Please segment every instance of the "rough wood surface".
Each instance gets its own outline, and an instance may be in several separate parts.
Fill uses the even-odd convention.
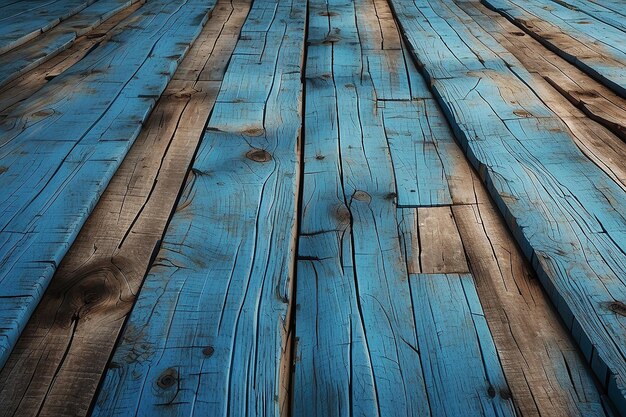
[[[43,32],[45,32],[56,26],[63,20],[68,18],[82,10],[97,0],[31,0],[10,4],[0,9],[0,54],[4,53],[32,39]]]
[[[7,114],[8,109],[31,96],[46,84],[78,62],[100,44],[104,43],[126,26],[134,22],[127,18],[144,4],[146,0],[139,0],[129,7],[116,14],[86,34],[79,37],[65,50],[17,78],[0,87],[0,116]]]
[[[127,27],[26,100],[13,107],[0,121],[0,186],[2,190],[0,220],[0,297],[7,306],[0,311],[0,363],[4,364],[28,318],[38,303],[55,270],[134,140],[179,63],[207,20],[212,4],[202,0],[175,1],[156,0],[148,3],[138,11],[133,25]]]
[[[522,2],[510,0],[482,0],[485,5],[501,13],[548,48],[562,57],[585,71],[612,89],[623,98],[626,98],[626,75],[623,70],[626,60],[626,44],[624,40],[625,32],[613,26],[604,23],[584,13],[564,6],[555,2],[545,4],[539,0],[526,0]]]
[[[154,249],[159,243],[216,97],[227,60],[223,56],[229,57],[249,7],[247,1],[219,1],[211,18],[177,71],[130,151],[65,257],[0,375],[0,401],[3,405],[0,416],[82,416],[86,414],[117,337],[138,293]],[[212,66],[213,81],[199,81],[200,73],[189,72],[187,68],[198,68],[208,61],[225,63],[220,67]]]
[[[94,408],[93,416],[160,415],[192,416],[197,415],[274,416],[285,415],[290,376],[283,363],[289,359],[290,306],[296,235],[296,208],[299,180],[299,137],[301,126],[301,76],[304,42],[306,2],[283,0],[254,2],[231,59],[214,108],[180,200],[163,239],[163,243],[154,263],[150,269],[107,371]]]
[[[534,39],[526,34],[498,13],[491,10],[481,4],[476,0],[457,0],[457,4],[475,21],[521,62],[526,69],[533,77],[526,83],[541,96],[543,101],[562,117],[573,117],[580,119],[580,123],[589,123],[588,117],[602,124],[626,142],[626,101],[604,85],[594,80],[585,73],[546,48]],[[540,88],[546,82],[566,98],[584,114],[569,110],[569,114],[557,111],[559,107],[564,108],[567,104],[550,96],[545,97],[545,88]],[[507,56],[500,55],[505,61]]]
[[[518,246],[484,187],[476,176],[474,183],[478,204],[452,206],[452,208],[480,299],[515,403],[518,416],[568,417],[575,416],[611,416],[611,406],[600,392],[591,370],[563,325],[530,266],[525,260]]]
[[[413,171],[412,163],[394,165],[390,148],[385,136],[384,112],[389,101],[378,96],[378,86],[390,84],[377,80],[384,72],[370,72],[366,63],[378,60],[369,58],[385,54],[389,68],[404,67],[403,54],[386,54],[385,44],[401,47],[401,41],[393,42],[397,29],[383,22],[390,12],[384,1],[312,1],[309,6],[309,44],[306,69],[306,85],[303,202],[297,276],[296,339],[293,416],[406,416],[453,415],[461,409],[472,415],[513,415],[513,408],[493,345],[483,350],[484,362],[476,347],[476,331],[462,307],[448,315],[449,322],[424,313],[430,306],[437,311],[437,299],[458,298],[461,282],[458,276],[450,276],[452,290],[443,287],[448,277],[436,275],[409,276],[420,270],[419,257],[428,241],[421,246],[417,208],[397,208],[394,175],[401,170]],[[403,89],[392,90],[397,97],[406,97],[404,106],[390,108],[389,117],[403,117],[389,131],[397,135],[395,150],[419,161],[430,151],[416,145],[410,135],[404,136],[413,120],[415,130],[427,125],[427,120],[417,121],[425,112],[401,112],[393,109],[418,109],[420,105],[410,106],[409,82]],[[438,236],[434,222],[454,223],[448,207],[423,209],[424,232],[442,240],[451,239],[456,245],[448,267],[464,258],[459,237]],[[449,260],[436,253],[439,248],[428,246],[426,268],[445,268]],[[458,338],[455,343],[434,337],[453,328]],[[448,366],[456,360],[467,365],[463,372]],[[490,336],[483,321],[480,333],[488,345]],[[448,185],[443,177],[438,183],[448,193]],[[441,119],[431,112],[427,112],[433,123]],[[440,145],[452,139],[449,130]],[[453,400],[445,402],[442,390]],[[439,139],[443,129],[432,137]],[[375,15],[384,16],[376,23]]]
[[[458,138],[462,143],[471,162],[478,169],[526,255],[532,262],[544,286],[596,374],[618,409],[626,410],[626,360],[626,322],[618,307],[626,300],[626,257],[624,253],[626,246],[626,192],[583,155],[574,145],[567,128],[534,94],[509,67],[489,48],[496,43],[485,31],[479,40],[468,28],[477,24],[470,19],[459,20],[460,9],[452,3],[431,0],[419,8],[410,0],[392,0],[395,12],[406,36]]]
[[[87,33],[107,19],[132,5],[140,0],[99,0],[85,9],[61,23],[43,36],[38,37],[16,49],[0,55],[0,86],[20,76],[58,54],[72,45],[76,38]]]

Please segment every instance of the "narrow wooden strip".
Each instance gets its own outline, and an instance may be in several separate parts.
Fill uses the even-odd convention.
[[[141,127],[180,61],[202,29],[212,5],[202,0],[191,0],[181,4],[161,0],[150,2],[133,16],[134,24],[86,56],[81,62],[52,81],[27,100],[14,107],[0,123],[0,165],[4,168],[0,176],[0,187],[3,191],[0,204],[0,296],[22,298],[22,308],[18,311],[2,311],[3,322],[13,323],[0,329],[0,363],[4,363],[19,334],[43,293],[54,271],[136,137]]]
[[[553,3],[548,7],[534,0],[529,0],[519,4],[508,0],[483,0],[484,4],[501,13],[525,31],[551,50],[588,73],[612,89],[623,98],[626,98],[626,75],[623,70],[626,60],[626,47],[623,41],[625,33],[614,27],[603,23],[584,14]]]
[[[0,55],[27,42],[42,33],[51,29],[64,20],[79,12],[97,0],[57,0],[55,1],[47,1],[37,2],[25,1],[15,4],[15,13],[5,17],[0,22]]]
[[[420,208],[417,210],[418,216],[418,225],[421,245],[420,258],[421,272],[430,274],[451,273],[464,273],[469,272],[463,245],[457,229],[450,207],[437,207],[435,208]]]
[[[306,2],[255,2],[247,21],[258,15],[259,9],[274,5],[276,13],[267,15],[254,25],[268,24],[267,34],[280,33],[279,42],[264,42],[261,36],[256,47],[266,52],[246,66],[229,66],[186,185],[154,263],[150,269],[107,371],[94,408],[93,416],[150,415],[194,415],[277,416],[286,414],[289,353],[290,302],[293,270],[295,262],[296,212],[299,178],[299,137],[301,125],[301,74],[304,42]],[[233,82],[251,89],[241,93],[249,101],[229,102]],[[248,49],[245,41],[236,45],[233,57]],[[253,80],[271,76],[272,82],[259,86]],[[242,40],[255,34],[246,30],[247,22],[241,33]],[[260,96],[250,96],[252,89]]]
[[[505,380],[492,337],[486,322],[471,274],[420,274],[410,276],[411,290],[419,352],[427,386],[430,414],[434,416],[511,416],[516,415],[511,401],[511,394]]]
[[[614,11],[609,8],[603,6],[592,1],[570,0],[552,0],[561,5],[568,8],[582,13],[616,28],[620,30],[626,34],[626,23],[624,20],[624,10],[620,15],[620,12]]]
[[[232,36],[242,25],[250,5],[248,1],[220,1],[197,41],[181,64],[147,122],[60,266],[0,375],[0,401],[3,405],[2,416],[36,414],[42,416],[85,415],[124,321],[138,292],[153,251],[159,243],[179,191],[183,184],[191,160],[219,89],[219,82],[204,82],[189,78],[186,69],[190,65],[202,66],[201,55],[207,63],[213,54],[230,55],[227,48],[236,46]],[[209,44],[220,45],[219,49],[209,48]]]
[[[431,114],[429,107],[433,104],[432,100],[383,102],[379,105],[393,162],[398,198],[398,205],[403,207],[436,206],[448,205],[452,203],[452,198],[448,183],[448,177],[444,167],[438,146],[439,141],[435,142],[434,137],[438,132],[436,126],[430,126],[437,122],[436,117]],[[406,91],[411,94],[407,84]],[[451,134],[444,137],[451,139]]]
[[[394,8],[415,56],[420,62],[446,115],[472,163],[479,171],[527,257],[531,260],[542,282],[579,346],[618,409],[624,410],[626,387],[623,379],[626,374],[626,320],[614,309],[626,300],[625,212],[626,192],[574,147],[567,129],[528,88],[490,48],[495,41],[486,34],[479,40],[465,27],[476,24],[469,18],[459,21],[457,6],[433,0],[419,9],[410,1],[393,0]]]
[[[48,60],[69,47],[80,36],[88,32],[115,14],[129,7],[139,0],[99,0],[47,32],[45,36],[38,37],[17,48],[0,55],[0,86],[1,86]]]

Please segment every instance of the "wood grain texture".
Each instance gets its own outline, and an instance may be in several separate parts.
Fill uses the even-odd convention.
[[[523,2],[518,2],[507,0],[482,0],[485,5],[501,13],[525,31],[554,52],[580,68],[612,89],[623,98],[626,98],[626,75],[623,70],[626,60],[626,44],[624,40],[625,32],[615,27],[602,22],[584,13],[564,6],[555,2],[546,5],[537,0],[527,0]]]
[[[504,60],[514,73],[519,76],[547,107],[555,113],[568,126],[572,138],[582,152],[620,185],[626,189],[626,167],[622,162],[626,157],[626,144],[615,135],[624,138],[626,123],[626,101],[608,89],[545,48],[533,39],[516,30],[515,26],[499,15],[474,0],[456,2],[479,26],[469,26],[468,31],[480,38],[487,32],[497,40],[500,45],[506,48],[490,46],[491,50]],[[594,123],[589,118],[604,124],[606,128]]]
[[[72,45],[76,38],[85,34],[115,14],[129,7],[139,0],[99,0],[75,15],[64,21],[44,35],[38,37],[17,48],[0,55],[0,86],[20,76],[58,54]]]
[[[475,24],[469,17],[461,22],[458,7],[451,3],[431,1],[419,7],[407,0],[393,0],[392,4],[405,34],[447,117],[473,165],[477,168],[526,255],[537,271],[540,279],[591,366],[618,409],[625,410],[625,322],[617,307],[626,299],[624,241],[626,196],[623,189],[583,155],[574,145],[566,127],[528,88],[491,49],[496,42],[484,32],[480,40],[466,28]]]
[[[452,206],[452,210],[468,259],[479,297],[501,361],[507,381],[513,395],[517,414],[521,416],[581,416],[611,416],[611,407],[601,393],[590,368],[560,320],[531,267],[525,260],[522,253],[477,176],[474,180],[478,204]]]
[[[107,371],[94,408],[93,416],[140,415],[202,415],[277,416],[286,414],[289,373],[284,370],[284,361],[289,362],[289,317],[296,234],[296,207],[299,179],[299,137],[301,125],[301,76],[304,40],[306,2],[264,1],[253,4],[234,51],[214,108],[180,200],[165,235],[155,262],[150,269]],[[231,100],[237,89],[240,100]]]
[[[211,18],[177,71],[144,127],[60,266],[0,375],[0,401],[3,405],[1,416],[30,416],[85,415],[123,324],[139,290],[153,252],[159,243],[172,210],[219,89],[219,67],[212,67],[216,81],[198,81],[199,74],[190,73],[186,68],[202,66],[204,61],[223,61],[218,55],[230,56],[249,7],[249,1],[217,2]]]
[[[490,33],[507,51],[518,59],[532,76],[527,82],[550,108],[554,110],[559,116],[580,119],[580,123],[589,123],[588,117],[603,125],[626,142],[626,101],[608,88],[546,48],[531,37],[527,35],[498,13],[487,8],[476,0],[455,2],[486,31]],[[547,83],[555,89],[583,113],[567,109],[566,105],[549,93],[550,88],[541,87]],[[612,159],[607,154],[601,160]],[[506,54],[499,54],[502,59],[506,60]]]
[[[410,276],[411,291],[420,359],[427,385],[430,416],[514,416],[515,412],[511,402],[511,394],[505,380],[494,344],[477,295],[472,276],[468,274],[420,274]]]
[[[4,53],[26,42],[58,25],[61,21],[66,19],[79,12],[97,0],[35,0],[18,2],[7,6],[0,11],[3,12],[0,21],[0,54]]]
[[[0,298],[8,300],[9,307],[0,312],[0,364],[5,362],[28,318],[39,301],[55,270],[140,130],[142,125],[181,60],[207,20],[212,5],[203,0],[174,1],[151,1],[133,16],[134,22],[32,96],[14,107],[0,122],[0,167],[0,187],[3,191],[0,207]]]
[[[139,0],[129,7],[121,11],[99,25],[89,32],[79,37],[65,50],[15,79],[0,87],[0,115],[6,115],[11,107],[27,99],[53,79],[73,66],[98,46],[108,41],[113,36],[133,21],[127,18],[145,3],[145,0]]]
[[[457,339],[468,351],[444,342],[447,348],[434,345],[432,326],[443,329],[446,325],[432,322],[419,311],[418,303],[426,309],[434,298],[418,282],[416,298],[411,298],[410,273],[419,270],[419,232],[415,208],[397,209],[394,174],[396,170],[385,135],[382,111],[390,101],[378,98],[376,78],[380,72],[367,72],[369,57],[380,54],[393,31],[388,25],[377,24],[372,16],[390,14],[384,1],[312,1],[309,6],[309,43],[306,72],[305,130],[303,204],[298,258],[296,322],[296,357],[294,387],[293,416],[405,416],[454,415],[454,406],[465,408],[469,415],[513,415],[511,399],[502,397],[507,391],[493,346],[484,362],[476,355],[475,332],[462,317],[468,318],[459,308],[458,315],[450,314],[449,326],[463,329],[463,336]],[[423,150],[411,141],[398,139],[397,150],[423,157]],[[465,364],[468,372],[458,372],[455,378],[445,372],[447,361]],[[400,53],[388,64],[399,69],[405,64]],[[454,401],[443,405],[439,389],[444,389]],[[421,113],[406,113],[405,127]],[[479,376],[484,363],[488,363],[490,377]],[[424,275],[426,282],[436,277],[445,281],[445,277]],[[445,289],[432,290],[446,299]],[[431,366],[437,376],[422,368]],[[485,325],[481,333],[489,340]],[[488,379],[498,388],[491,390]],[[367,41],[360,45],[361,33]]]

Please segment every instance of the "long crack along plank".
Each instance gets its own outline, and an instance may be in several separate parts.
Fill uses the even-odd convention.
[[[589,15],[552,1],[547,5],[537,0],[526,0],[522,2],[517,2],[513,0],[483,0],[484,4],[501,13],[553,51],[592,75],[612,89],[622,97],[626,99],[626,75],[623,69],[626,64],[626,52],[625,31],[600,21]]]
[[[293,413],[298,416],[333,416],[368,415],[398,416],[455,415],[458,407],[473,415],[514,415],[513,406],[491,338],[483,319],[478,330],[468,320],[471,311],[480,311],[474,293],[471,307],[460,308],[445,322],[423,313],[418,306],[435,311],[439,308],[435,295],[443,300],[463,293],[461,280],[471,287],[471,276],[409,275],[420,266],[409,265],[402,253],[415,254],[415,247],[403,249],[396,202],[394,172],[402,167],[394,167],[386,139],[381,106],[390,103],[379,97],[377,86],[390,84],[376,79],[389,73],[365,71],[366,63],[386,58],[391,68],[404,61],[399,36],[391,19],[380,25],[371,17],[385,12],[368,1],[314,1],[309,4],[309,43],[306,71],[305,158],[303,188],[303,213],[299,245],[296,320],[296,355]],[[443,254],[434,252],[441,247],[434,245],[424,257],[421,267],[430,270],[447,268],[468,270],[461,251],[442,265]],[[437,223],[453,223],[449,207],[419,209],[403,208],[399,210],[423,214],[424,229],[437,229]],[[430,151],[415,146],[414,137],[397,138],[396,150],[422,157]],[[463,333],[454,344],[432,336],[453,328]],[[449,363],[456,361],[466,364],[464,372],[448,373]],[[403,90],[395,89],[397,95],[412,101],[407,81]],[[431,240],[447,239],[449,234],[432,230]],[[458,234],[449,243],[460,245]],[[390,45],[384,55],[380,45]],[[398,74],[409,74],[401,65]],[[410,123],[411,113],[407,113],[405,123]],[[441,391],[454,400],[446,401]],[[362,34],[363,49],[357,42]],[[415,241],[407,230],[407,240]],[[450,192],[446,184],[441,190]]]
[[[3,191],[0,219],[0,297],[6,305],[0,315],[0,363],[4,364],[19,334],[40,299],[53,273],[139,132],[141,127],[180,61],[202,29],[212,5],[204,0],[174,2],[162,0],[149,2],[132,16],[134,23],[89,54],[72,68],[53,80],[28,99],[11,108],[0,122],[0,187]]]
[[[0,55],[0,87],[53,57],[70,46],[80,36],[85,34],[115,14],[131,6],[139,0],[99,0],[49,31],[43,36],[38,37],[17,48]]]
[[[302,91],[301,75],[304,46],[306,2],[283,1],[255,2],[242,30],[186,185],[155,261],[149,272],[106,374],[94,410],[93,416],[144,415],[216,415],[279,416],[287,413],[287,392],[290,382],[290,305],[296,237],[296,209],[299,181],[301,112],[300,107]]]
[[[160,240],[179,191],[184,182],[189,165],[216,97],[223,74],[250,6],[247,1],[219,1],[203,31],[181,64],[136,141],[60,266],[0,375],[0,401],[3,405],[0,416],[35,414],[41,416],[85,416],[100,379],[96,377],[103,372],[126,317],[139,290],[154,249]],[[211,71],[195,71],[209,65]]]
[[[393,0],[392,4],[415,57],[419,62],[472,164],[477,168],[512,229],[525,254],[532,262],[544,286],[599,379],[619,410],[625,410],[626,340],[625,320],[618,307],[626,300],[625,212],[626,196],[623,189],[580,153],[563,123],[554,116],[521,80],[525,78],[513,72],[488,46],[496,41],[485,32],[479,41],[466,27],[476,25],[469,19],[459,20],[460,9],[453,4],[433,0],[419,7],[407,0]],[[477,107],[482,109],[479,117],[474,111]]]

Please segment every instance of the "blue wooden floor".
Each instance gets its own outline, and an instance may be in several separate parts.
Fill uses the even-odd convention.
[[[626,2],[617,0],[5,0],[0,13],[0,416],[425,416],[626,416]]]

